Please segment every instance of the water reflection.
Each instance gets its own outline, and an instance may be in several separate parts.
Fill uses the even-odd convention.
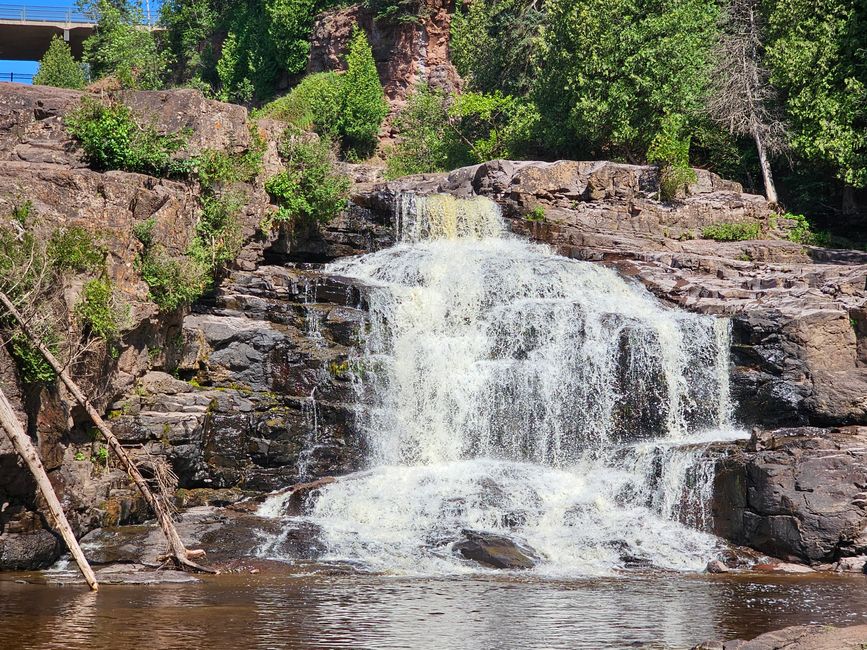
[[[708,638],[751,637],[768,630],[801,623],[851,624],[867,621],[867,577],[777,577],[687,576],[662,574],[632,578],[561,582],[507,578],[400,579],[370,576],[222,576],[197,585],[104,586],[98,595],[77,588],[0,582],[0,648],[199,648],[448,648],[458,650],[487,650],[491,648],[683,648]]]

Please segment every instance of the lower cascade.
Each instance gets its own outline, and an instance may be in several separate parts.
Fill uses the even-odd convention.
[[[729,322],[667,308],[643,288],[598,265],[560,257],[547,248],[508,235],[496,204],[487,199],[403,194],[395,203],[400,242],[389,249],[331,264],[326,271],[365,284],[370,317],[357,356],[350,361],[358,396],[358,419],[368,447],[368,469],[323,487],[300,519],[321,529],[325,560],[349,562],[375,572],[432,575],[479,571],[481,566],[521,568],[552,576],[605,575],[631,566],[700,571],[717,552],[720,542],[707,532],[714,463],[704,452],[709,442],[741,435],[731,424],[728,379]],[[280,517],[286,497],[272,497],[261,512]]]

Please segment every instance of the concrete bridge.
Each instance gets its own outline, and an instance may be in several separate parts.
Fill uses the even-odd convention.
[[[53,36],[59,36],[68,42],[76,59],[81,59],[83,41],[92,34],[95,26],[91,18],[68,6],[31,6],[19,4],[0,4],[0,59],[33,61],[41,59],[48,47]]]

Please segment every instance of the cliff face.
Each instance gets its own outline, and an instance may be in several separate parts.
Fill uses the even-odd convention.
[[[317,17],[312,34],[308,73],[345,69],[345,59],[352,30],[356,24],[365,31],[371,46],[381,81],[393,115],[402,108],[407,97],[419,83],[426,83],[432,87],[451,92],[461,88],[461,79],[449,58],[449,30],[453,8],[452,0],[424,0],[424,6],[417,21],[393,22],[377,20],[371,10],[359,5],[328,11]],[[383,126],[383,135],[387,138],[393,137],[390,117]]]

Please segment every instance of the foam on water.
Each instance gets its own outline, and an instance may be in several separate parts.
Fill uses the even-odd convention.
[[[714,463],[703,453],[709,441],[731,433],[728,379],[728,321],[669,309],[640,286],[626,282],[609,268],[556,256],[549,248],[507,236],[497,206],[481,196],[465,201],[446,195],[422,197],[409,194],[397,198],[396,211],[401,243],[384,251],[332,263],[327,270],[368,285],[369,320],[364,343],[350,367],[355,368],[360,424],[369,446],[369,470],[325,487],[314,504],[310,519],[322,528],[330,559],[356,561],[374,571],[435,574],[479,570],[451,551],[464,528],[508,535],[535,549],[543,560],[537,571],[554,575],[594,575],[637,564],[684,570],[702,569],[718,543],[704,531]]]

